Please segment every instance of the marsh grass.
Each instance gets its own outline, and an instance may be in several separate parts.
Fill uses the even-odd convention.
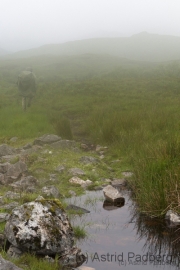
[[[99,72],[93,76],[85,75],[85,69],[81,77],[80,70],[67,69],[62,71],[64,75],[58,76],[52,64],[52,70],[43,64],[35,63],[38,76],[47,75],[47,78],[40,80],[37,93],[31,108],[24,114],[22,111],[17,91],[13,85],[23,61],[17,60],[19,67],[14,69],[14,61],[2,64],[2,81],[0,85],[0,143],[7,143],[11,137],[15,136],[19,137],[18,144],[47,133],[55,133],[66,139],[80,140],[85,139],[95,144],[105,145],[109,147],[108,156],[124,161],[119,164],[118,175],[122,166],[130,168],[134,173],[134,178],[131,185],[139,206],[142,211],[157,215],[162,215],[166,209],[173,207],[178,210],[179,200],[179,171],[178,162],[179,158],[180,106],[180,82],[177,71],[173,74],[170,66],[150,68],[141,67],[138,62],[125,67],[121,66],[115,70],[107,69],[106,73]],[[78,155],[72,154],[70,150],[67,157],[64,153],[58,156],[53,150],[52,156],[45,156],[44,164],[39,160],[37,155],[29,157],[30,172],[36,174],[36,169],[43,167],[44,171],[41,176],[46,178],[59,164],[64,162],[62,156],[69,167],[76,167],[78,160]],[[102,167],[98,171],[97,175],[93,174],[91,169],[86,166],[87,176],[92,178],[93,184],[102,177],[110,173]],[[68,196],[65,182],[67,182],[68,176],[64,174],[61,178],[61,190]],[[71,186],[74,191],[79,188]]]
[[[73,226],[73,228],[74,234],[77,239],[84,238],[88,235],[87,234],[85,228],[79,225],[75,225],[77,226]]]

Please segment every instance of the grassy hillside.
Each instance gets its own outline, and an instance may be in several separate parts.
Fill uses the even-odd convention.
[[[110,38],[98,38],[83,40],[74,41],[61,44],[53,44],[45,45],[41,47],[33,49],[18,52],[13,54],[8,57],[13,58],[20,58],[36,56],[43,55],[55,55],[68,56],[84,54],[107,54],[112,55],[118,57],[141,61],[147,61],[156,62],[176,60],[180,60],[180,37],[160,35],[156,34],[149,34],[145,32],[130,37]]]

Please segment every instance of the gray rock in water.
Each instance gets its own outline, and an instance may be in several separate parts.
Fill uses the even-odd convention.
[[[30,250],[38,254],[49,255],[61,254],[63,252],[67,251],[73,247],[74,243],[74,234],[72,228],[70,224],[67,216],[60,203],[58,199],[52,200],[46,200],[40,196],[33,202],[26,203],[14,209],[11,214],[9,219],[6,224],[5,229],[5,234],[9,242],[14,246],[24,250]]]
[[[0,270],[23,270],[23,269],[18,267],[12,263],[6,260],[0,255]]]
[[[81,176],[85,175],[85,172],[82,170],[78,168],[72,168],[68,170],[68,173],[72,175],[73,176],[77,176],[77,175]]]
[[[5,144],[1,144],[3,145],[0,145],[0,157],[8,155],[11,155],[15,153],[16,152],[15,149]]]
[[[55,186],[51,185],[52,186],[46,186],[42,188],[42,195],[49,197],[59,198],[61,196],[59,192],[59,191]]]
[[[165,216],[165,219],[168,220],[175,225],[179,225],[180,223],[180,215],[179,215],[175,212],[171,210],[168,210]]]
[[[86,164],[95,164],[99,162],[99,160],[98,159],[91,156],[83,156],[80,158],[80,162]]]
[[[124,203],[125,200],[119,192],[119,191],[110,185],[109,185],[105,187],[104,186],[103,191],[104,195],[106,200],[114,203]]]
[[[50,134],[47,134],[43,135],[43,136],[36,139],[35,139],[33,144],[35,145],[39,145],[41,146],[45,144],[51,144],[61,140],[61,137],[60,137],[56,135]]]

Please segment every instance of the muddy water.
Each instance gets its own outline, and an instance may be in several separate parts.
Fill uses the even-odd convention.
[[[125,199],[125,205],[119,208],[115,207],[113,209],[103,208],[103,192],[101,191],[92,192],[88,191],[84,196],[69,199],[68,202],[87,209],[90,210],[90,213],[75,217],[71,219],[71,223],[85,228],[88,234],[86,238],[77,242],[77,246],[81,248],[82,252],[86,254],[88,258],[84,265],[94,268],[97,270],[138,269],[166,269],[179,269],[180,261],[180,243],[178,243],[177,238],[180,237],[180,229],[178,233],[178,228],[170,228],[163,220],[150,219],[140,216],[136,213],[135,206],[130,198],[130,195],[128,191],[124,191],[123,195]]]

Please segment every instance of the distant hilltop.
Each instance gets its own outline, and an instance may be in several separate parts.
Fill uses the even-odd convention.
[[[67,56],[85,54],[106,54],[118,57],[125,58],[132,60],[145,61],[158,62],[176,60],[180,60],[180,37],[166,35],[150,34],[146,32],[141,33],[128,37],[104,38],[95,38],[82,40],[78,40],[64,43],[60,44],[52,44],[44,45],[40,47],[28,50],[21,51],[8,55],[8,58],[25,58],[34,56],[47,55],[56,55]]]

